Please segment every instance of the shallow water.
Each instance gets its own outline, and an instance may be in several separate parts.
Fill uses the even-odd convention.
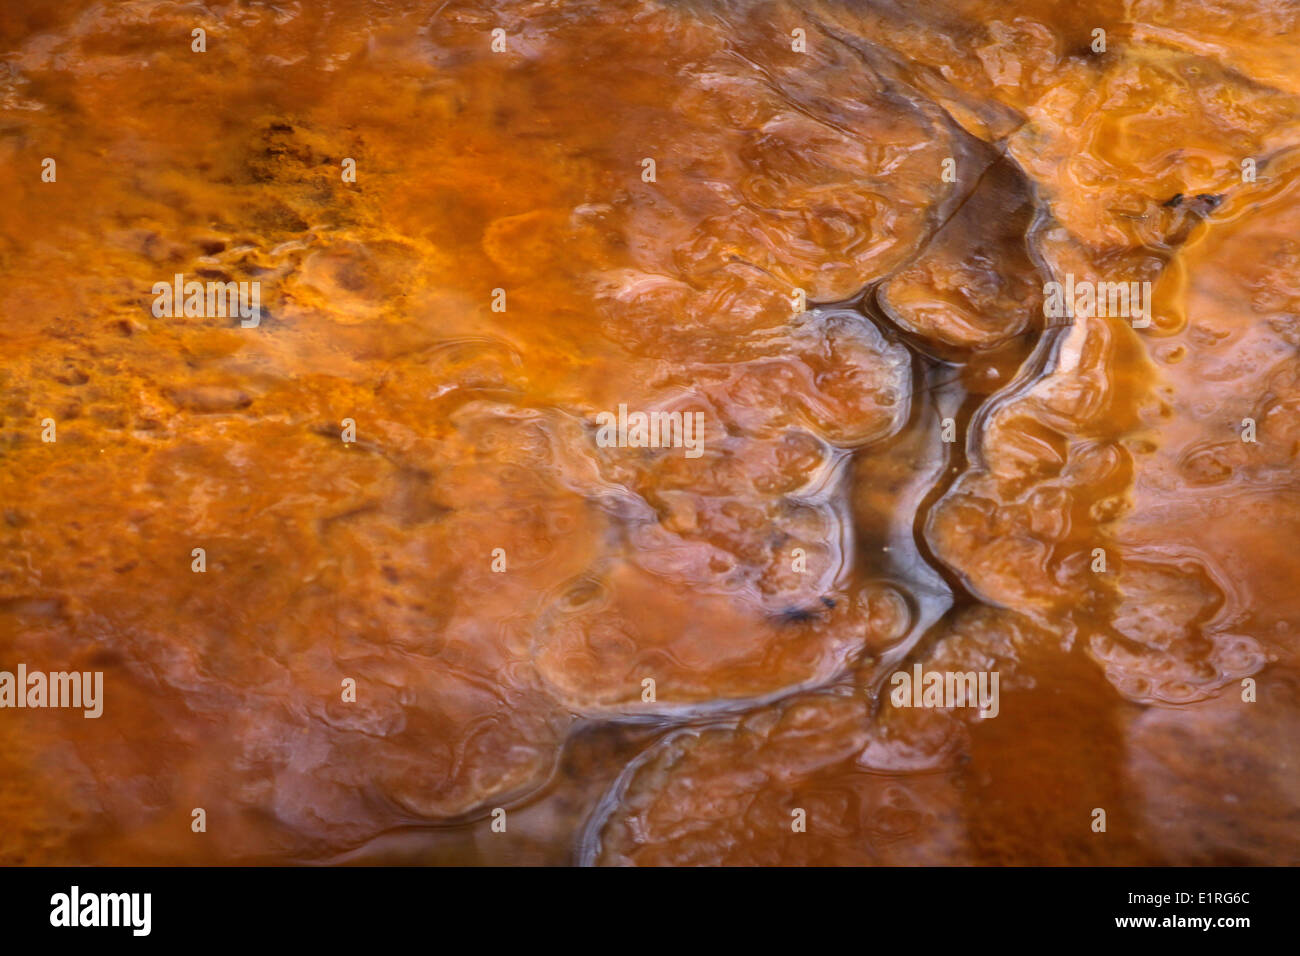
[[[1300,863],[1300,559],[1291,543],[1300,529],[1299,13],[1287,2],[895,3],[249,3],[209,6],[71,1],[9,3],[0,14],[0,148],[9,188],[0,216],[0,669],[103,671],[104,716],[54,709],[0,709],[0,861],[16,863],[265,862],[1036,864]],[[152,288],[174,276],[261,283],[260,324],[209,315],[156,316]],[[893,705],[891,678],[920,663],[925,671],[998,673],[999,712]],[[1049,317],[1045,283],[1151,282],[1150,325],[1122,316]],[[619,408],[703,415],[699,449],[602,446],[599,415]]]

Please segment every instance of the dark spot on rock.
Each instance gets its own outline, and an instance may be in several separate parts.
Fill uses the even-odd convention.
[[[122,664],[125,658],[117,651],[107,648],[101,648],[93,652],[89,657],[87,662],[90,667],[96,669],[107,669]]]
[[[54,597],[46,598],[31,596],[15,596],[0,599],[0,613],[9,613],[17,615],[32,617],[58,617],[62,612],[64,602],[62,598]]]
[[[66,368],[55,376],[55,380],[62,384],[72,386],[77,386],[86,384],[89,380],[89,376],[83,371],[77,368]]]
[[[816,614],[812,611],[802,608],[787,608],[779,614],[778,619],[781,624],[786,624],[805,623],[816,619]]]
[[[245,408],[252,404],[252,397],[240,389],[211,385],[201,385],[179,388],[171,388],[164,390],[167,397],[180,408],[201,413],[208,413],[230,411]]]

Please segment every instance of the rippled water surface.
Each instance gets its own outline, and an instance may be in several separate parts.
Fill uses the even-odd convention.
[[[0,10],[0,306],[0,669],[103,671],[105,712],[0,709],[0,863],[360,861],[565,864],[1300,863],[1300,113],[1300,9],[1282,0],[1002,2],[317,2],[208,4],[29,0]],[[915,667],[1000,675],[1000,712],[892,706],[890,675]],[[154,315],[152,287],[177,275],[261,283],[262,320]],[[703,449],[604,447],[596,417],[619,408],[703,413]],[[1045,283],[1150,282],[1150,326],[1113,316],[1046,317]]]

